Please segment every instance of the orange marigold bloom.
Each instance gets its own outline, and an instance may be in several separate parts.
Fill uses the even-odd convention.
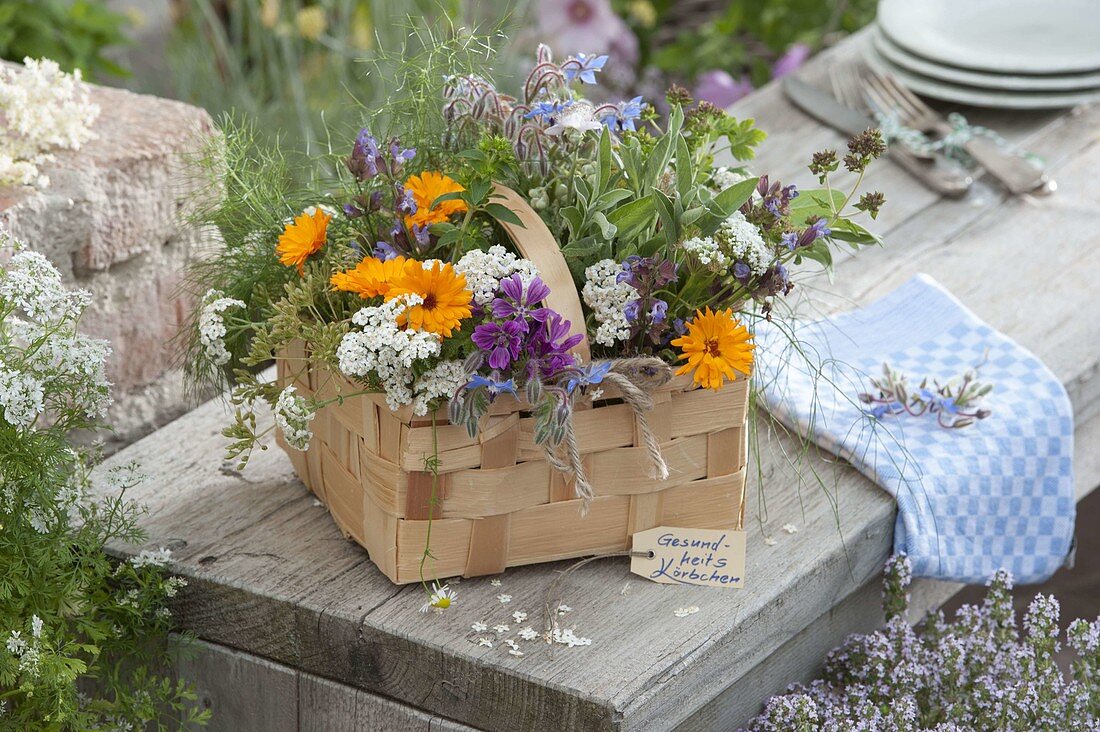
[[[402,276],[393,283],[386,296],[387,301],[404,294],[415,294],[423,298],[423,303],[408,308],[400,317],[398,323],[414,330],[424,330],[448,338],[460,325],[460,321],[471,316],[472,292],[468,289],[464,275],[455,272],[452,264],[435,261],[428,268],[424,262],[409,260],[405,263]]]
[[[313,208],[312,214],[307,211],[294,218],[293,222],[287,224],[278,241],[276,249],[281,263],[287,266],[296,266],[301,275],[304,271],[304,265],[308,257],[319,251],[326,242],[327,227],[332,217],[318,206]]]
[[[405,217],[405,223],[410,229],[414,226],[426,226],[447,221],[454,214],[467,212],[467,206],[464,201],[455,199],[441,202],[432,209],[432,203],[440,196],[450,193],[464,191],[464,187],[446,175],[433,171],[425,171],[407,179],[404,185],[413,195],[417,208],[416,213]]]
[[[407,259],[403,255],[386,261],[373,257],[366,257],[357,264],[355,268],[333,274],[329,282],[338,290],[358,293],[363,298],[387,295],[394,281],[402,276]]]
[[[734,316],[731,309],[714,312],[708,307],[704,311],[696,311],[695,317],[687,323],[687,334],[671,341],[671,345],[681,348],[682,353],[678,358],[688,360],[677,372],[677,376],[694,372],[694,383],[715,390],[721,389],[726,378],[733,382],[738,371],[748,377],[752,366],[754,345],[751,341],[752,336]]]

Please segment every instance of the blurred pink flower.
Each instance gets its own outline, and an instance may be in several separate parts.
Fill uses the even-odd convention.
[[[626,24],[613,10],[608,0],[539,0],[536,4],[536,21],[540,40],[546,43],[559,55],[581,52],[593,54],[612,54],[612,63],[635,64],[638,57],[638,40]]]
[[[694,95],[697,99],[707,101],[720,108],[725,108],[753,91],[754,87],[747,76],[742,76],[740,80],[736,80],[726,71],[717,69],[705,72],[697,78]]]
[[[795,71],[802,66],[804,62],[808,59],[811,53],[810,47],[803,43],[796,43],[791,45],[781,57],[777,59],[772,68],[772,78],[777,79],[785,76]]]

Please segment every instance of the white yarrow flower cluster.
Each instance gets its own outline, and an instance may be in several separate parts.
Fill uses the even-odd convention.
[[[89,89],[82,81],[79,69],[68,75],[53,60],[25,58],[23,69],[0,67],[0,185],[34,185],[45,187],[49,182],[47,176],[40,173],[39,166],[51,159],[51,151],[58,149],[76,149],[95,136],[90,128],[99,114],[99,107],[89,101]]]
[[[718,192],[722,191],[746,180],[752,177],[746,173],[732,169],[726,166],[721,166],[713,169],[711,175],[710,182],[714,190]]]
[[[768,248],[758,228],[746,219],[740,211],[736,211],[720,225],[715,237],[731,260],[743,263],[748,266],[752,276],[762,275],[771,264],[774,255]]]
[[[730,264],[729,257],[724,253],[716,240],[711,236],[695,237],[685,240],[681,246],[703,265],[718,271],[727,269]]]
[[[496,297],[500,281],[518,272],[525,285],[540,275],[533,262],[518,257],[499,245],[495,245],[486,250],[475,249],[464,254],[454,266],[456,272],[465,276],[468,288],[473,294],[473,301],[480,306],[488,305]]]
[[[611,259],[604,259],[588,267],[585,272],[586,283],[581,291],[584,302],[591,308],[598,325],[594,340],[598,344],[611,347],[617,341],[627,340],[630,335],[630,326],[625,314],[626,305],[632,300],[637,298],[637,291],[627,283],[617,281],[618,274],[622,271],[621,265]]]
[[[420,375],[415,382],[413,389],[415,395],[412,404],[413,413],[419,417],[427,414],[429,406],[433,400],[443,397],[450,399],[464,385],[470,380],[461,360],[451,361],[443,361],[428,371]]]
[[[439,356],[442,339],[436,334],[425,331],[405,330],[398,326],[397,319],[407,308],[423,303],[423,298],[413,293],[399,297],[375,307],[361,308],[352,318],[353,323],[363,329],[345,334],[337,351],[340,370],[347,376],[364,379],[374,376],[381,382],[390,408],[396,410],[414,401],[411,386],[413,381],[412,366],[416,361]]]
[[[307,451],[313,436],[310,423],[316,415],[309,405],[306,399],[296,393],[296,387],[292,385],[282,390],[275,405],[274,412],[275,423],[282,433],[288,445],[299,451]]]
[[[212,289],[203,296],[203,304],[199,318],[199,340],[208,359],[216,366],[224,365],[229,360],[230,355],[225,345],[224,339],[227,332],[223,316],[224,312],[232,307],[244,308],[245,304],[242,300],[226,297],[221,291]]]
[[[137,555],[130,558],[131,565],[135,568],[141,568],[147,566],[157,567],[158,568],[166,566],[171,557],[171,550],[161,547],[155,550],[143,550]]]

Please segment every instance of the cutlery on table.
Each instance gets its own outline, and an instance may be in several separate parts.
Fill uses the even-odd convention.
[[[896,113],[904,126],[923,132],[942,136],[951,133],[953,129],[949,122],[910,90],[890,76],[868,68],[863,78],[865,82],[864,91],[868,102],[881,114]],[[962,143],[963,149],[992,176],[1014,194],[1028,193],[1041,194],[1052,192],[1055,186],[1045,171],[1034,166],[1023,158],[1003,149],[987,138],[974,136]]]
[[[802,110],[822,123],[848,135],[856,135],[869,128],[878,127],[877,123],[864,112],[841,102],[824,90],[789,76],[783,80],[783,89],[790,100]],[[969,189],[972,179],[958,167],[939,160],[931,161],[920,157],[901,145],[891,145],[888,149],[888,156],[927,187],[945,196],[960,197]]]

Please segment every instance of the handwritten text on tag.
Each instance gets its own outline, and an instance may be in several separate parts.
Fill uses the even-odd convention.
[[[742,588],[744,583],[746,536],[744,531],[691,529],[668,527],[656,527],[633,535],[632,552],[651,552],[650,556],[631,556],[631,572],[659,583],[682,584]]]

